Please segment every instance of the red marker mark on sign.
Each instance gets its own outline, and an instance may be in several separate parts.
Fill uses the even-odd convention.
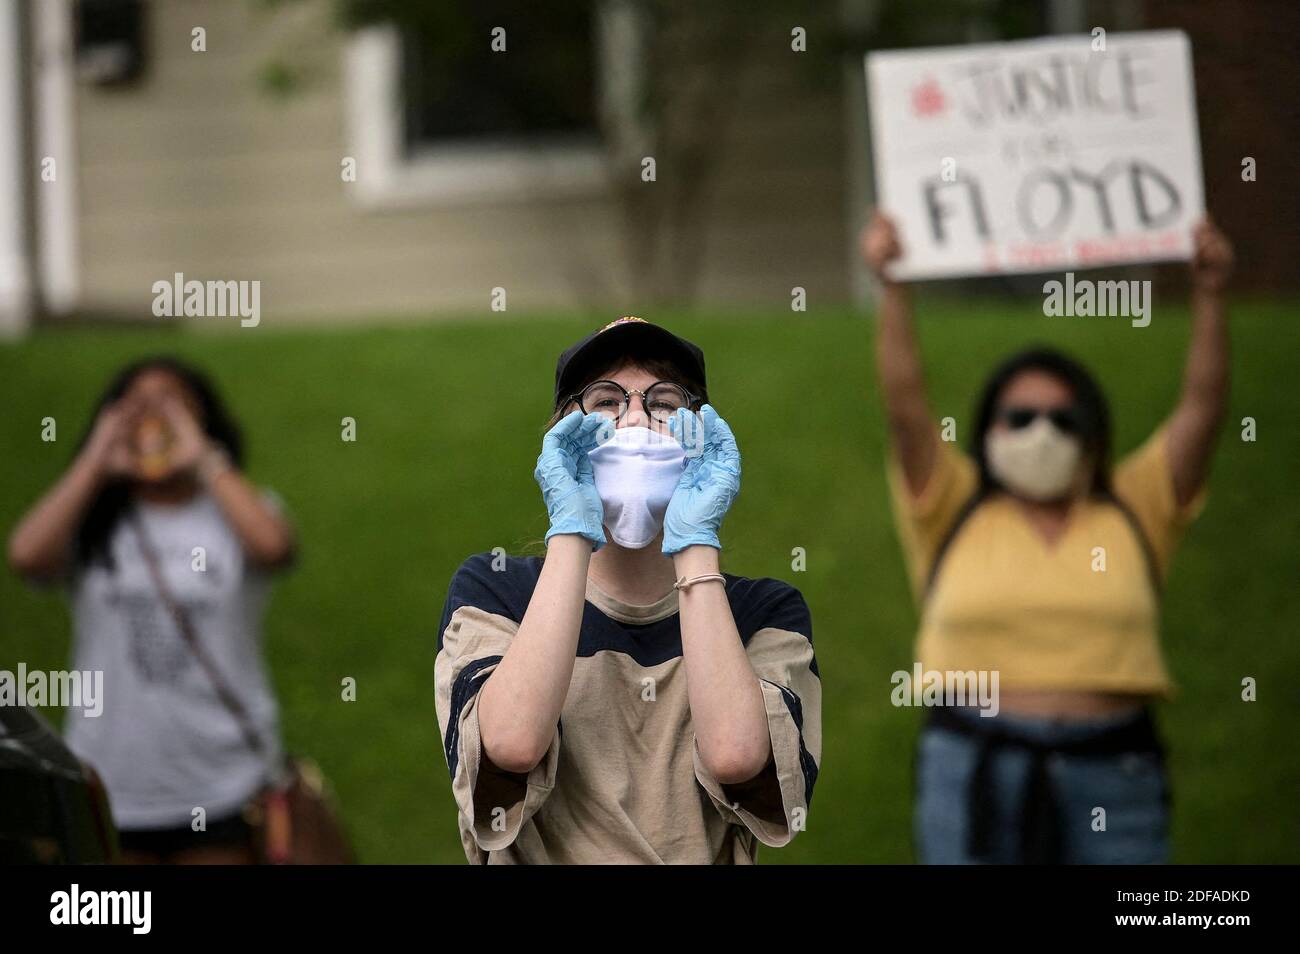
[[[944,112],[946,108],[946,99],[941,88],[937,82],[932,78],[913,88],[911,95],[913,111],[917,115],[923,117],[933,116]]]

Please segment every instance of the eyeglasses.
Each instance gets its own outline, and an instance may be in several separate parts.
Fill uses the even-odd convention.
[[[598,380],[588,385],[579,393],[570,396],[566,403],[577,403],[584,413],[600,413],[616,421],[622,421],[630,406],[632,393],[640,397],[647,416],[656,423],[665,424],[682,408],[690,408],[698,401],[697,397],[679,385],[665,381],[656,382],[644,391],[624,388],[614,381]]]
[[[1045,416],[1060,430],[1066,433],[1077,434],[1082,430],[1082,421],[1079,411],[1074,406],[1058,407],[1048,409],[1016,406],[1004,408],[999,411],[999,416],[1012,430],[1019,430],[1028,427],[1040,416]]]

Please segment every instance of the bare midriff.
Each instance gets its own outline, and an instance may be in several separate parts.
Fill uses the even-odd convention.
[[[1129,693],[1110,693],[1089,691],[1035,690],[1001,690],[998,696],[1000,711],[1029,716],[1049,718],[1085,718],[1120,714],[1126,712],[1138,712],[1149,700],[1148,696]]]

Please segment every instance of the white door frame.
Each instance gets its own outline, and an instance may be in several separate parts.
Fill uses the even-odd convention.
[[[74,310],[80,301],[80,271],[77,192],[79,166],[75,119],[75,47],[72,0],[42,0],[32,4],[33,144],[37,171],[32,179],[35,197],[37,279],[43,311],[60,316]],[[47,160],[53,160],[55,180],[46,182],[40,174]]]
[[[17,336],[25,332],[30,325],[35,310],[27,198],[29,168],[25,153],[27,142],[23,87],[24,46],[22,33],[24,22],[21,0],[0,0],[0,128],[8,132],[0,138],[0,336]]]

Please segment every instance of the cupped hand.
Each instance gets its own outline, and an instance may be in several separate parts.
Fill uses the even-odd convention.
[[[595,486],[593,470],[588,454],[593,449],[613,436],[614,424],[609,418],[596,413],[584,414],[575,410],[555,424],[545,435],[534,473],[542,493],[550,520],[546,541],[558,534],[577,534],[589,540],[597,550],[606,543],[603,527],[603,505]]]
[[[741,458],[735,438],[730,428],[711,405],[705,404],[698,415],[681,408],[670,421],[670,431],[687,449],[687,464],[667,508],[664,523],[663,553],[671,555],[697,543],[720,549],[719,532],[722,521],[740,490]]]
[[[133,443],[133,432],[141,404],[133,398],[120,398],[102,409],[97,416],[89,437],[81,455],[101,477],[115,479],[135,477],[138,462]]]

